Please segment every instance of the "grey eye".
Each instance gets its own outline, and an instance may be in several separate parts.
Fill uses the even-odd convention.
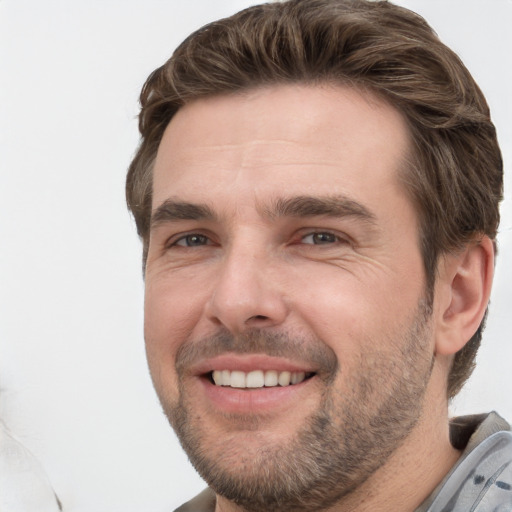
[[[208,244],[208,237],[198,234],[192,234],[183,237],[176,242],[176,245],[189,247],[202,246]]]
[[[327,232],[318,232],[316,233],[312,233],[303,237],[302,242],[308,244],[313,244],[317,245],[324,244],[331,244],[336,242],[338,238],[334,234]]]

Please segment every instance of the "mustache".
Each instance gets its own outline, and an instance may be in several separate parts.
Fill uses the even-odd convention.
[[[318,369],[318,373],[334,376],[338,369],[338,360],[333,350],[319,339],[285,332],[276,332],[259,329],[245,331],[243,334],[234,335],[226,330],[222,330],[210,336],[184,343],[177,351],[175,362],[176,369],[179,376],[183,376],[189,368],[203,360],[212,358],[227,353],[231,353],[243,355],[252,354],[263,354],[272,357],[286,358]]]

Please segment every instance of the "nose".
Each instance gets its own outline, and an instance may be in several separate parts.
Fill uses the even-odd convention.
[[[210,321],[227,329],[234,334],[243,332],[248,329],[273,327],[282,324],[288,315],[287,303],[282,289],[278,282],[278,273],[269,256],[261,253],[256,253],[248,248],[240,249],[233,247],[223,259],[217,275],[213,292],[206,306],[206,313]]]

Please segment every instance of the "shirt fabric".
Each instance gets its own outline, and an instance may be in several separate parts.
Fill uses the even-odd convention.
[[[0,512],[59,512],[61,508],[58,500],[52,488],[48,478],[43,468],[39,462],[29,450],[9,432],[5,426],[0,422]]]
[[[464,451],[456,464],[426,500],[413,512],[512,512],[512,434],[510,425],[494,411],[488,414],[458,417],[450,421],[450,436],[453,447]],[[207,488],[197,496],[173,512],[214,512],[216,502],[214,490]]]

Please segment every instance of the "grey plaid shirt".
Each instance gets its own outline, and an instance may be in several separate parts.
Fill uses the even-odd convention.
[[[454,419],[451,425],[452,444],[459,449],[465,448],[461,458],[431,495],[415,512],[512,512],[512,434],[509,424],[493,411],[487,415],[468,416]]]

